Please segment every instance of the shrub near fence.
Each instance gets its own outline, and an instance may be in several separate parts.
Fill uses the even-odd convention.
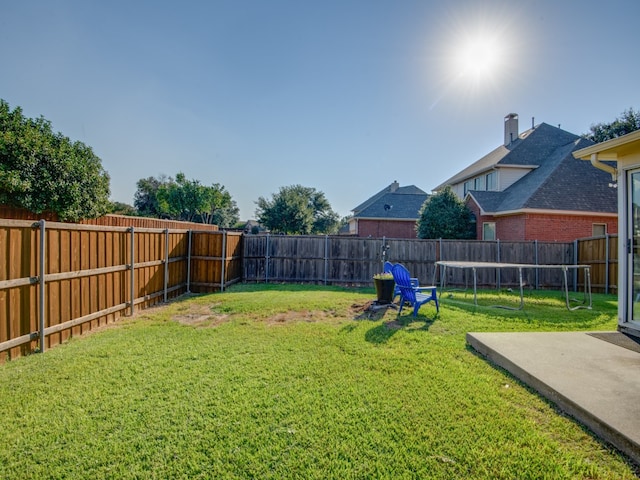
[[[41,221],[0,220],[0,247],[4,260],[0,267],[0,362],[38,349],[43,350],[77,335],[114,321],[120,317],[190,291],[197,293],[224,289],[227,285],[241,280],[241,260],[240,256],[242,235],[238,233],[83,225]]]

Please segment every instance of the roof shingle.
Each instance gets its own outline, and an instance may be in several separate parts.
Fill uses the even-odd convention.
[[[355,218],[372,218],[402,220],[418,218],[420,209],[429,196],[427,193],[414,185],[400,187],[395,183],[389,186],[378,193],[352,210]]]
[[[594,144],[591,141],[556,127],[543,123],[536,127],[520,134],[517,140],[507,147],[501,146],[447,181],[442,186],[458,183],[485,170],[502,166],[533,166],[531,171],[503,191],[470,191],[469,193],[485,213],[497,214],[527,209],[612,213],[617,212],[617,193],[610,185],[610,175],[593,167],[587,162],[575,159],[571,153],[576,150]]]

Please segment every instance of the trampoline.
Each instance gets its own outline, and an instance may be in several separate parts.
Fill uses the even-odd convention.
[[[592,301],[590,271],[590,265],[565,265],[555,264],[551,265],[486,262],[454,261],[436,261],[436,269],[441,267],[440,296],[446,287],[446,271],[448,268],[457,269],[465,269],[473,271],[473,287],[474,305],[477,306],[477,270],[482,269],[514,269],[518,270],[519,282],[520,303],[518,307],[513,307],[497,305],[494,307],[514,310],[522,310],[524,306],[523,283],[523,269],[560,269],[563,273],[563,285],[567,309],[571,311],[583,308],[588,309],[592,309]],[[582,304],[572,307],[570,303],[568,281],[567,274],[569,270],[578,270],[580,269],[584,270],[584,297]]]

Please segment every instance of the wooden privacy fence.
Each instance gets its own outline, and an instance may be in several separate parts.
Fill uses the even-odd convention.
[[[42,351],[69,338],[114,321],[119,317],[187,292],[197,293],[222,290],[228,285],[241,280],[242,268],[242,237],[240,233],[69,224],[44,221],[0,220],[0,251],[5,259],[0,265],[0,362],[37,350]]]
[[[594,291],[606,293],[618,293],[618,235],[607,235],[605,236],[577,240],[577,252],[579,263],[590,265],[592,283],[592,287]]]
[[[267,235],[245,235],[243,256],[244,262],[243,280],[249,282],[302,282],[350,285],[371,285],[373,274],[381,272],[385,260],[402,263],[424,284],[440,281],[440,273],[435,263],[440,260],[539,264],[590,264],[593,290],[609,293],[616,291],[617,265],[617,236],[600,237],[565,243],[551,242],[519,242],[399,239],[328,236],[285,236]],[[525,282],[533,289],[560,289],[563,284],[563,271],[531,268],[526,270]],[[478,286],[503,288],[519,286],[518,271],[484,269],[478,272]],[[448,286],[469,286],[473,280],[469,271],[449,269],[446,282]],[[575,271],[572,275],[570,288],[575,290],[584,284],[583,273]]]
[[[435,263],[440,260],[539,264],[590,264],[593,291],[617,293],[617,236],[609,236],[580,240],[570,243],[387,239],[329,236],[244,235],[234,232],[70,224],[44,221],[0,220],[0,251],[4,260],[0,265],[0,362],[37,350],[42,351],[69,338],[114,321],[120,317],[188,292],[202,293],[222,290],[234,282],[291,282],[348,285],[372,285],[372,275],[382,271],[384,260],[403,263],[424,284],[441,281]],[[561,270],[527,269],[525,281],[532,288],[560,289],[564,283]],[[517,271],[482,269],[478,274],[478,287],[518,287]],[[468,271],[447,269],[447,286],[469,286],[472,280]],[[582,274],[574,273],[569,288],[576,290],[583,286]]]

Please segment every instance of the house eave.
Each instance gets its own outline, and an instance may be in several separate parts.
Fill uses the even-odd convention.
[[[382,221],[404,221],[402,222],[410,221],[415,222],[419,219],[415,218],[396,218],[374,217],[354,217],[355,219],[360,220]]]
[[[514,169],[533,170],[539,168],[539,165],[527,165],[505,164],[494,164],[489,167],[477,170],[462,177],[456,179],[453,177],[447,181],[439,185],[432,190],[434,191],[438,191],[442,189],[448,185],[454,185],[463,183],[470,179],[478,177],[478,176],[495,170],[504,169]],[[453,178],[456,182],[452,182]]]
[[[523,165],[517,164],[499,164],[493,167],[497,169],[502,168],[523,169],[535,169],[539,168],[540,165],[528,164]]]
[[[484,210],[479,205],[481,215],[499,217],[526,214],[538,214],[555,215],[578,216],[599,216],[604,217],[617,218],[618,216],[617,212],[610,213],[608,212],[586,211],[564,210],[536,209],[521,209],[509,210],[494,212],[489,212]]]
[[[640,129],[628,134],[587,147],[573,152],[574,158],[584,160],[591,160],[592,155],[596,154],[599,160],[610,161],[617,161],[620,156],[624,156],[628,151],[637,151],[640,143]]]

